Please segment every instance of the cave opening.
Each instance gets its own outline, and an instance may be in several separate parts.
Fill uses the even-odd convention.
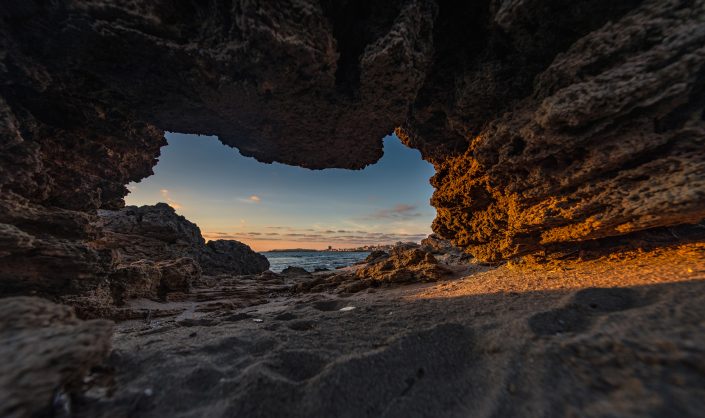
[[[331,169],[313,170],[276,163],[266,164],[241,155],[236,149],[222,144],[217,137],[166,133],[167,145],[162,148],[161,156],[152,176],[127,186],[131,193],[125,198],[126,205],[139,206],[166,202],[178,213],[199,226],[206,240],[231,239],[245,243],[257,251],[298,248],[313,249],[339,249],[366,248],[400,242],[418,242],[431,233],[430,226],[436,214],[429,202],[433,190],[428,180],[434,173],[433,166],[422,159],[418,151],[407,147],[393,134],[384,138],[384,155],[377,163],[360,170]]]

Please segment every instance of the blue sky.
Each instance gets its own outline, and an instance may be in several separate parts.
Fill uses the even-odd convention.
[[[311,170],[279,164],[264,164],[240,155],[237,150],[223,145],[214,137],[167,133],[168,145],[164,147],[154,175],[140,182],[127,185],[131,192],[126,199],[127,205],[140,205],[167,202],[179,213],[199,225],[206,239],[237,239],[259,250],[296,247],[325,248],[329,245],[338,248],[403,241],[417,241],[429,233],[435,210],[428,203],[433,190],[428,181],[434,172],[433,167],[421,159],[419,152],[405,147],[394,135],[384,138],[384,157],[377,163],[359,171],[337,169]]]

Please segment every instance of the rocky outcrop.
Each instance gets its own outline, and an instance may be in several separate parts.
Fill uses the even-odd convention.
[[[260,273],[270,268],[266,257],[253,251],[245,244],[231,240],[217,240],[205,242],[197,225],[178,215],[172,207],[164,203],[159,203],[153,206],[147,205],[139,207],[130,206],[117,211],[99,210],[100,221],[97,226],[103,232],[104,238],[95,245],[102,249],[114,250],[114,259],[121,263],[146,259],[155,261],[170,260],[182,257],[192,258],[199,263],[205,275],[229,274],[234,275]]]
[[[112,323],[104,320],[81,321],[77,319],[72,309],[66,306],[54,304],[43,299],[34,297],[3,298],[0,307],[0,353],[4,359],[0,366],[0,415],[4,417],[51,416],[70,416],[70,395],[85,385],[84,378],[93,367],[102,363],[110,352],[112,333]]]
[[[431,234],[422,240],[420,244],[422,249],[433,254],[443,254],[455,250],[451,242],[447,240],[442,238],[436,234]]]
[[[397,283],[427,281],[434,281],[442,278],[450,273],[445,267],[441,266],[432,254],[419,248],[411,248],[404,246],[397,246],[391,249],[387,257],[377,257],[376,259],[356,270],[355,274],[359,279],[366,280],[372,280],[381,283]]]
[[[327,291],[342,294],[350,294],[359,292],[366,289],[412,283],[431,282],[450,278],[455,273],[449,265],[443,262],[439,262],[434,255],[420,248],[418,244],[408,243],[404,243],[393,246],[388,252],[379,250],[371,252],[363,262],[358,263],[354,266],[331,272],[316,272],[312,274],[297,267],[289,267],[282,272],[283,278],[295,278],[297,282],[292,282],[292,290],[296,293],[313,293]]]
[[[110,269],[110,255],[96,250],[87,243],[96,238],[98,233],[92,223],[96,216],[82,211],[43,206],[11,192],[0,194],[0,294],[7,295],[37,294],[42,295],[72,295],[96,289],[102,286],[106,276]]]
[[[438,260],[448,264],[464,264],[470,262],[472,258],[469,254],[465,253],[462,248],[453,245],[451,241],[443,238],[436,234],[430,234],[429,236],[421,241],[420,249],[434,255]]]
[[[452,69],[457,88],[449,106],[444,108],[443,117],[452,131],[468,140],[467,148],[449,155],[433,156],[438,171],[432,182],[436,190],[431,203],[438,209],[433,230],[483,259],[500,259],[560,244],[604,238],[660,226],[694,223],[705,217],[705,162],[704,79],[705,2],[669,1],[619,2],[581,2],[561,11],[549,2],[505,2],[492,11],[495,28],[480,54],[471,59],[462,70]],[[424,147],[424,133],[438,126],[432,120],[424,121],[421,128],[409,121],[408,142]]]
[[[0,6],[0,283],[5,293],[78,294],[103,287],[116,261],[90,244],[102,236],[94,226],[97,209],[117,210],[122,206],[126,183],[149,176],[164,143],[163,130],[217,135],[222,142],[264,162],[276,161],[312,168],[361,168],[380,159],[383,136],[395,130],[402,140],[435,164],[433,205],[438,209],[433,231],[482,260],[498,260],[555,246],[613,237],[651,228],[693,223],[705,218],[705,128],[703,0],[580,0],[569,5],[553,0],[487,0],[453,4],[429,0],[253,2],[91,1],[11,2]]]
[[[158,263],[161,274],[161,292],[164,293],[179,291],[188,292],[194,282],[201,278],[202,270],[199,264],[191,258],[184,257],[179,259],[165,261]]]
[[[374,263],[387,258],[389,257],[389,255],[386,251],[380,250],[374,250],[365,258],[361,264],[368,263]]]
[[[229,274],[234,275],[261,273],[270,267],[266,257],[253,251],[246,245],[236,241],[219,240],[206,243],[197,225],[176,214],[175,210],[164,202],[153,206],[127,207],[117,211],[100,210],[98,226],[104,236],[93,244],[102,251],[110,251],[115,264],[109,279],[115,297],[119,302],[131,297],[164,297],[166,293],[177,291],[181,292],[188,291],[192,283],[200,279],[202,274],[209,275]]]
[[[96,244],[99,248],[114,251],[113,259],[120,263],[126,263],[146,259],[156,261],[169,260],[182,257],[196,258],[200,249],[205,246],[205,242],[198,227],[181,216],[176,214],[175,209],[164,203],[159,203],[153,206],[143,206],[139,207],[131,206],[115,211],[102,210],[98,212],[99,216],[99,222],[97,226],[103,233],[103,239]]]
[[[266,257],[254,251],[247,245],[234,240],[211,240],[206,243],[206,249],[200,253],[198,259],[203,269],[204,274],[211,275],[226,274],[230,275],[253,274],[257,274],[268,270],[270,266],[269,262]]]
[[[280,274],[284,276],[293,277],[311,277],[311,273],[305,269],[301,267],[293,266],[288,266],[282,270]]]

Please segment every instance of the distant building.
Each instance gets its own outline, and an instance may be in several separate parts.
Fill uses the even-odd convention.
[[[331,251],[332,250],[332,246],[329,245],[328,247],[328,251]]]

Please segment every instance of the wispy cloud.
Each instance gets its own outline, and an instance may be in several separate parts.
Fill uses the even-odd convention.
[[[181,209],[183,205],[181,205],[171,198],[170,191],[167,189],[160,189],[160,192],[163,199],[167,201],[165,202],[170,205],[172,208],[177,209]]]
[[[280,233],[242,232],[204,232],[204,236],[208,239],[232,239],[246,242],[269,241],[281,241],[307,243],[324,243],[337,246],[354,245],[366,245],[387,244],[402,241],[413,241],[417,242],[426,237],[427,233],[378,232],[354,231],[347,231],[347,234],[333,233],[332,234],[327,231],[322,231],[319,233],[312,233],[288,231]]]
[[[401,220],[418,217],[423,215],[418,210],[417,206],[405,204],[398,204],[391,208],[381,209],[376,211],[366,216],[359,218],[362,220]]]
[[[254,195],[254,194],[244,198],[246,197],[241,197],[237,199],[239,201],[243,203],[254,204],[260,203],[263,199],[258,195]]]

